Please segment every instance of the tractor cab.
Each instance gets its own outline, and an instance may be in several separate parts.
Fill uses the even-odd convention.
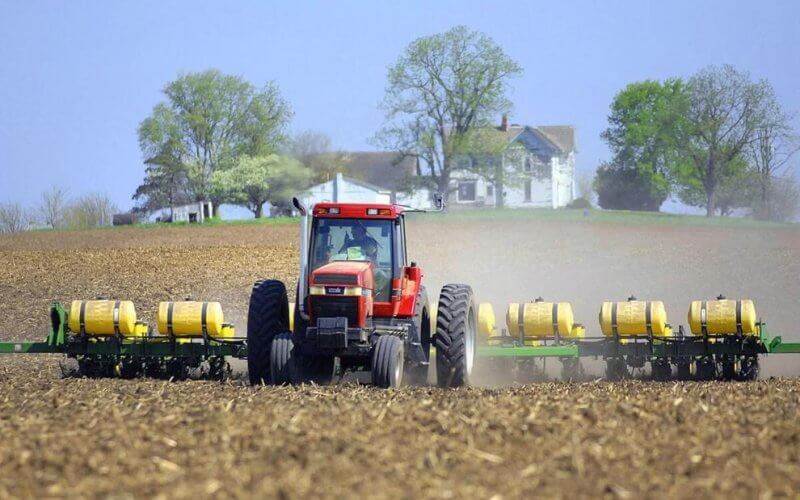
[[[341,215],[342,205],[318,206],[314,210],[310,239],[309,268],[312,274],[310,282],[321,281],[325,285],[343,272],[344,285],[351,276],[347,269],[356,270],[363,266],[352,266],[345,263],[352,262],[368,263],[372,276],[371,280],[374,287],[370,291],[374,301],[385,303],[390,302],[393,279],[402,279],[403,270],[406,266],[405,257],[404,219],[402,211],[390,206],[366,206],[359,212]]]

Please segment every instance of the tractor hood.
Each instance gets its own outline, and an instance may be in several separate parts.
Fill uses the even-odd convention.
[[[311,287],[342,288],[348,288],[357,287],[371,291],[374,290],[372,265],[370,262],[358,261],[335,261],[320,267],[312,272],[310,283]]]

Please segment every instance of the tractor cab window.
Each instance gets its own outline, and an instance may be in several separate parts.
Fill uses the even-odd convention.
[[[393,264],[392,250],[393,246],[393,220],[337,219],[315,219],[312,232],[311,255],[311,271],[331,262],[351,260],[360,261],[372,262],[375,284],[374,296],[376,301],[389,302]]]

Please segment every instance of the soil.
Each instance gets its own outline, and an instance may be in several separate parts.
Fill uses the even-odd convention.
[[[762,380],[748,383],[558,382],[451,390],[417,388],[383,391],[351,383],[328,387],[248,387],[240,377],[223,382],[61,378],[57,356],[16,356],[0,357],[0,498],[29,497],[338,497],[343,496],[394,497],[597,497],[798,496],[800,485],[800,358],[772,356],[763,362]],[[798,342],[796,301],[800,294],[800,230],[781,228],[723,228],[526,221],[438,221],[416,217],[409,224],[409,252],[424,269],[431,296],[445,282],[471,282],[479,300],[492,302],[501,319],[507,302],[542,297],[573,302],[576,318],[594,331],[600,302],[636,296],[664,300],[672,325],[683,324],[690,300],[718,295],[752,298],[773,333]],[[221,301],[227,317],[244,334],[249,289],[257,278],[276,277],[291,283],[296,280],[296,225],[46,232],[0,237],[0,340],[45,338],[49,302],[103,296],[134,300],[140,317],[152,322],[158,301],[187,297]]]

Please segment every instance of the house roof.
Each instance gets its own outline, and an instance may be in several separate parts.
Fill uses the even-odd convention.
[[[509,144],[518,138],[523,132],[528,131],[530,132],[562,154],[566,154],[575,150],[575,131],[574,127],[570,125],[540,126],[535,127],[531,126],[514,124],[516,125],[509,125],[504,131],[499,127],[492,127],[501,138],[505,142]]]
[[[401,189],[403,181],[416,173],[415,159],[411,157],[405,157],[393,152],[348,152],[346,156],[346,174],[384,189],[395,191]]]
[[[557,125],[553,126],[541,126],[535,127],[544,134],[564,152],[571,152],[575,150],[575,128],[570,125]]]
[[[404,157],[394,152],[342,152],[342,161],[345,167],[341,170],[349,181],[361,183],[384,190],[395,191],[402,190],[402,186],[405,179],[416,174],[416,160],[411,157]]]
[[[351,177],[343,175],[342,179],[348,182],[376,192],[377,193],[390,193],[391,190],[380,186]],[[333,180],[327,182],[333,182],[336,180],[332,179]]]

